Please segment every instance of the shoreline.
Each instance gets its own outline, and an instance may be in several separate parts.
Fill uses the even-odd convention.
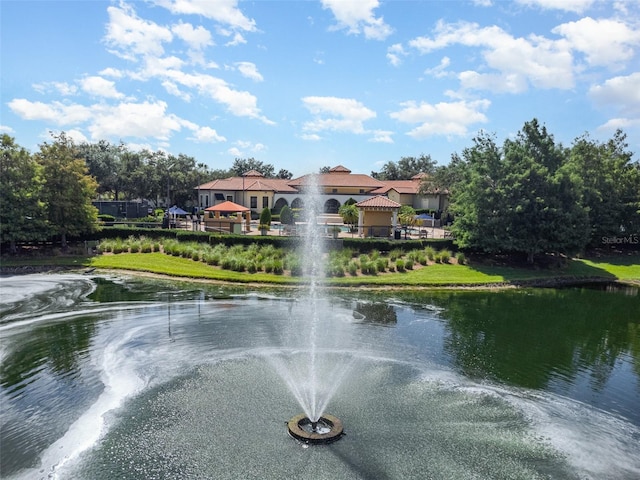
[[[334,285],[324,284],[322,288],[340,290],[351,289],[373,291],[452,290],[482,290],[493,291],[522,288],[561,288],[611,284],[640,288],[640,280],[625,280],[600,277],[585,277],[565,276],[540,279],[479,283],[451,283],[415,285],[404,286],[395,284],[382,285],[364,284]],[[303,281],[293,284],[275,284],[251,281],[236,281],[222,280],[198,277],[189,277],[137,270],[119,269],[106,269],[87,267],[56,265],[24,265],[20,266],[0,266],[0,275],[23,275],[39,273],[65,273],[98,274],[102,273],[115,274],[122,274],[144,278],[171,279],[183,282],[202,283],[216,285],[243,286],[257,288],[297,289],[306,285]]]

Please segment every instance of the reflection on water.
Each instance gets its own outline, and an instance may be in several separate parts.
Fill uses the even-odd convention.
[[[286,435],[283,423],[298,411],[293,399],[264,359],[283,351],[281,330],[297,315],[305,315],[305,302],[291,298],[291,291],[249,291],[243,287],[225,288],[195,284],[74,275],[36,275],[1,279],[0,332],[1,478],[39,478],[61,470],[60,478],[272,478],[404,478],[428,474],[433,478],[467,478],[471,471],[479,478],[640,478],[640,295],[580,288],[486,292],[423,292],[384,294],[345,293],[325,303],[323,313],[344,323],[344,333],[353,336],[346,352],[326,352],[336,358],[353,357],[358,366],[328,408],[345,422],[347,438],[331,447],[302,452]]]

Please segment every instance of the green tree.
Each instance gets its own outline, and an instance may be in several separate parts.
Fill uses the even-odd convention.
[[[568,150],[555,143],[552,135],[536,119],[526,123],[514,140],[506,140],[502,148],[498,148],[493,137],[482,133],[474,141],[474,146],[463,151],[462,162],[456,174],[458,178],[452,187],[451,208],[455,219],[452,229],[459,245],[489,252],[520,252],[526,254],[528,262],[533,263],[536,254],[552,252],[566,254],[576,253],[585,247],[587,239],[587,216],[585,208],[580,204],[580,188],[573,180],[568,165]]]
[[[404,230],[406,239],[408,229],[416,224],[416,212],[414,208],[408,205],[402,205],[399,210],[398,215],[398,220],[400,224]]]
[[[41,192],[43,184],[42,170],[40,166],[25,149],[16,144],[14,139],[4,133],[1,138],[0,177],[0,238],[2,243],[9,242],[10,253],[17,253],[16,242],[23,241],[43,240],[49,236],[49,229],[46,220],[45,204],[41,201]]]
[[[255,170],[262,174],[266,178],[275,178],[275,170],[273,166],[274,165],[266,164],[253,158],[243,159],[236,158],[230,170],[232,176],[237,176],[239,177],[252,170]]]
[[[280,169],[277,175],[277,178],[281,179],[290,180],[293,176],[293,174],[289,171],[285,169]]]
[[[67,249],[67,235],[78,235],[92,231],[96,228],[97,216],[97,210],[91,203],[96,196],[97,184],[94,178],[90,176],[84,159],[80,157],[79,152],[72,139],[64,133],[53,137],[55,142],[41,144],[39,152],[35,154],[35,158],[42,168],[44,183],[42,191],[42,199],[46,205],[47,218],[53,233],[60,236],[63,249]]]
[[[106,141],[102,140],[93,144],[85,142],[81,143],[77,147],[80,156],[84,158],[90,175],[94,177],[98,183],[97,192],[100,194],[110,194],[115,201],[119,200],[119,195],[123,190],[123,186],[130,177],[131,173],[123,158],[128,152],[127,148],[124,144],[114,145]]]
[[[576,182],[582,185],[582,203],[588,211],[589,238],[591,245],[599,245],[604,237],[624,235],[625,232],[640,232],[640,163],[632,161],[632,153],[628,151],[625,134],[619,129],[612,139],[603,144],[593,140],[586,134],[576,139],[573,144],[570,155],[570,170]]]
[[[264,208],[263,208],[260,215],[259,224],[259,229],[264,230],[268,230],[270,229],[271,221],[271,213],[270,208],[266,207]]]
[[[420,173],[432,174],[435,168],[436,162],[428,155],[421,154],[420,157],[403,157],[396,163],[391,161],[386,163],[380,172],[372,172],[371,176],[380,180],[408,180]]]
[[[292,225],[296,222],[295,221],[293,213],[291,209],[288,205],[285,205],[281,208],[280,213],[280,222],[285,225]]]
[[[359,218],[359,211],[354,202],[352,203],[346,202],[340,206],[338,210],[338,214],[342,217],[344,223],[351,226],[352,228],[358,224]]]

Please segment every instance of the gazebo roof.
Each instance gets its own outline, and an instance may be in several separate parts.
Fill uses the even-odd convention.
[[[205,211],[213,212],[230,213],[245,212],[251,210],[248,208],[230,201],[226,201],[212,206],[205,209]]]
[[[388,210],[399,209],[402,205],[386,197],[381,195],[378,195],[362,201],[355,204],[357,208],[383,210],[383,209]]]

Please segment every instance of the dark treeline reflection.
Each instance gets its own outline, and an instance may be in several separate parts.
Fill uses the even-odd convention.
[[[429,294],[424,300],[443,308],[441,315],[446,321],[447,332],[443,340],[445,351],[452,356],[452,362],[466,374],[473,377],[494,378],[513,385],[535,388],[545,387],[551,379],[559,375],[571,382],[581,372],[588,371],[591,388],[597,391],[604,388],[618,359],[624,355],[631,357],[635,374],[640,378],[640,296],[585,289],[533,290],[519,290],[500,292],[458,292]]]

